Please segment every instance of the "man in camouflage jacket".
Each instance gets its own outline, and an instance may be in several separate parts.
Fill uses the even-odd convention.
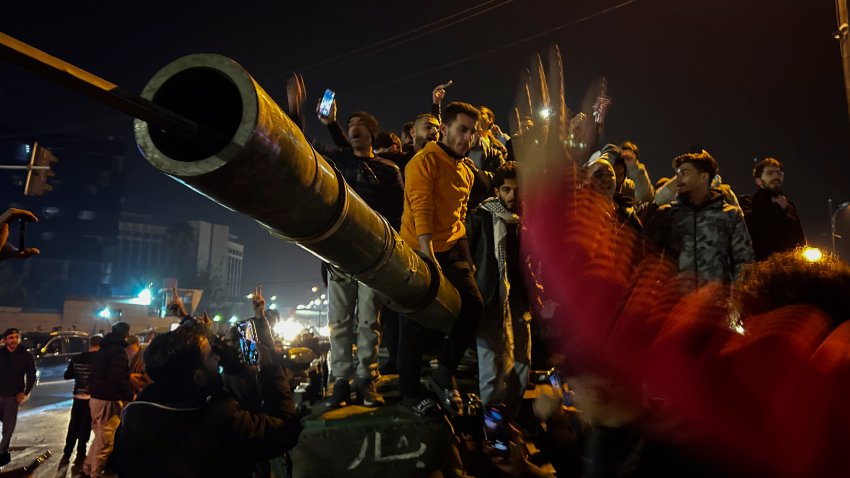
[[[678,196],[677,201],[660,207],[649,218],[646,229],[647,236],[661,248],[664,254],[676,261],[680,272],[693,276],[695,287],[710,281],[730,282],[738,276],[744,264],[755,261],[751,240],[741,210],[724,201],[722,194],[710,188],[710,180],[715,176],[717,168],[716,161],[705,151],[698,153],[685,154],[674,159]]]

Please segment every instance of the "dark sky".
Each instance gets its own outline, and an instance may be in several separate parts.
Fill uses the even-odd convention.
[[[342,116],[361,108],[376,114],[384,128],[397,131],[402,123],[428,108],[432,86],[452,79],[447,99],[491,105],[504,129],[519,73],[531,54],[558,42],[564,56],[569,102],[575,107],[594,78],[606,75],[614,104],[608,117],[607,141],[637,141],[653,179],[671,174],[670,160],[693,144],[701,144],[719,160],[724,178],[740,194],[752,192],[752,158],[773,154],[786,164],[786,193],[798,205],[809,242],[828,245],[827,197],[839,203],[850,200],[847,115],[838,45],[831,35],[836,26],[833,1],[640,0],[581,23],[527,41],[523,40],[618,4],[623,0],[377,1],[296,1],[228,2],[131,2],[124,13],[115,13],[115,2],[66,2],[53,6],[39,2],[3,8],[2,31],[137,92],[157,69],[181,55],[199,52],[223,53],[241,63],[273,97],[282,101],[284,79],[295,69],[305,71],[309,97],[318,98],[325,87],[335,89]],[[164,223],[196,218],[230,224],[246,247],[244,284],[265,283],[269,291],[300,301],[318,281],[318,260],[297,248],[271,238],[252,222],[214,204],[158,173],[137,154],[128,160],[124,210],[156,215]],[[0,135],[66,132],[87,135],[113,134],[131,141],[130,119],[11,66],[0,64],[0,123],[11,128]],[[382,45],[383,51],[324,69],[310,65],[407,32],[476,5],[478,15],[401,45],[395,40]],[[327,138],[315,121],[308,124],[308,134]]]

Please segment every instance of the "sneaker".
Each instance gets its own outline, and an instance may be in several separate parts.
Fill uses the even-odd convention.
[[[9,452],[4,453],[0,454],[0,467],[4,466],[10,463],[11,461],[11,456]]]
[[[434,400],[429,397],[421,398],[415,398],[405,397],[400,403],[404,408],[421,417],[436,417],[442,415],[442,412],[439,405]]]
[[[362,400],[362,404],[367,407],[373,407],[385,405],[385,401],[382,395],[377,391],[374,380],[370,379],[364,379],[358,379],[357,388],[358,397]]]
[[[459,390],[452,388],[442,388],[433,378],[429,378],[426,382],[428,389],[436,395],[441,405],[452,418],[463,415],[463,403]]]
[[[351,389],[350,385],[347,379],[339,378],[334,384],[332,394],[330,398],[325,404],[330,408],[338,408],[347,405],[350,399]]]
[[[59,462],[58,467],[65,467],[69,465],[70,463],[70,455],[66,454],[63,454]]]

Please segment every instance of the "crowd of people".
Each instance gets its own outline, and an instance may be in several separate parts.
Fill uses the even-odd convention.
[[[442,106],[451,82],[435,87],[428,112],[412,115],[399,134],[381,130],[377,119],[363,110],[349,114],[345,129],[338,123],[336,99],[318,119],[327,128],[332,144],[314,140],[314,147],[340,172],[346,183],[396,230],[404,242],[437,267],[460,294],[460,313],[448,332],[431,329],[386,307],[380,294],[329,264],[322,265],[328,293],[330,338],[328,407],[388,405],[377,386],[379,376],[397,373],[401,407],[419,417],[463,417],[464,403],[455,376],[469,347],[477,352],[478,393],[484,406],[498,406],[508,421],[517,420],[531,377],[533,347],[552,351],[546,362],[570,374],[576,403],[565,403],[566,389],[540,387],[533,407],[555,450],[579,449],[577,461],[552,459],[560,476],[643,476],[667,471],[736,475],[722,463],[709,464],[686,445],[693,437],[652,432],[672,416],[689,425],[696,413],[687,383],[678,397],[669,383],[649,381],[640,373],[586,360],[608,353],[613,340],[640,371],[665,370],[664,378],[680,377],[685,363],[708,378],[716,371],[678,349],[650,356],[645,351],[665,340],[719,341],[716,327],[706,333],[703,320],[685,321],[694,331],[652,314],[714,291],[735,305],[737,316],[716,321],[725,345],[764,325],[747,306],[760,303],[760,313],[800,303],[817,305],[828,316],[826,334],[837,329],[850,313],[841,297],[850,285],[848,265],[831,256],[813,261],[800,254],[806,241],[795,206],[784,194],[785,169],[777,158],[765,157],[752,170],[755,194],[738,197],[719,175],[719,162],[701,146],[674,157],[668,176],[653,182],[634,141],[602,142],[609,99],[600,94],[587,114],[577,114],[562,131],[570,137],[551,142],[531,115],[517,115],[513,136],[501,131],[490,108],[457,101]],[[209,318],[190,316],[174,292],[173,312],[183,320],[175,330],[156,336],[142,352],[126,324],[118,322],[105,337],[91,337],[90,351],[76,356],[64,376],[75,381],[70,422],[61,464],[67,465],[76,446],[75,466],[88,476],[270,476],[278,458],[296,445],[301,427],[295,408],[291,377],[273,337],[260,289],[252,295],[259,361],[248,365],[236,346],[211,331]],[[19,349],[20,331],[9,329],[0,356],[0,419],[3,423],[0,464],[10,462],[8,449],[18,406],[32,390],[35,373],[31,355]],[[488,439],[483,448],[496,468],[511,476],[553,476],[529,460],[522,431],[513,427],[509,450],[496,450]],[[582,340],[575,362],[566,365],[562,348],[532,341],[537,321],[549,320]],[[8,211],[0,221],[0,258],[23,258],[39,253],[35,248],[19,251],[6,241],[11,219],[37,220],[30,212]],[[297,74],[287,83],[288,114],[300,125],[304,125],[306,90],[303,79]],[[599,334],[613,306],[619,316],[651,307],[641,328],[624,319]],[[572,147],[572,162],[545,165],[546,143]],[[437,352],[429,374],[422,376],[424,355]],[[694,307],[700,314],[718,307],[707,299]],[[380,368],[378,358],[382,345],[390,359]],[[676,364],[658,363],[658,357],[682,359]],[[546,118],[535,120],[553,131],[557,128]],[[583,321],[574,320],[580,310],[592,316]],[[567,208],[557,202],[567,199],[579,205]],[[721,419],[726,431],[741,429]],[[746,464],[762,471],[758,459]],[[704,434],[718,440],[714,427]],[[91,430],[95,439],[86,451]]]

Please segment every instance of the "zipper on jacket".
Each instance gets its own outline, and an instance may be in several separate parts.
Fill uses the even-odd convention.
[[[694,289],[698,288],[698,264],[697,241],[697,211],[692,209],[693,215],[693,238],[694,260],[694,266],[695,274],[694,279],[695,285]]]

